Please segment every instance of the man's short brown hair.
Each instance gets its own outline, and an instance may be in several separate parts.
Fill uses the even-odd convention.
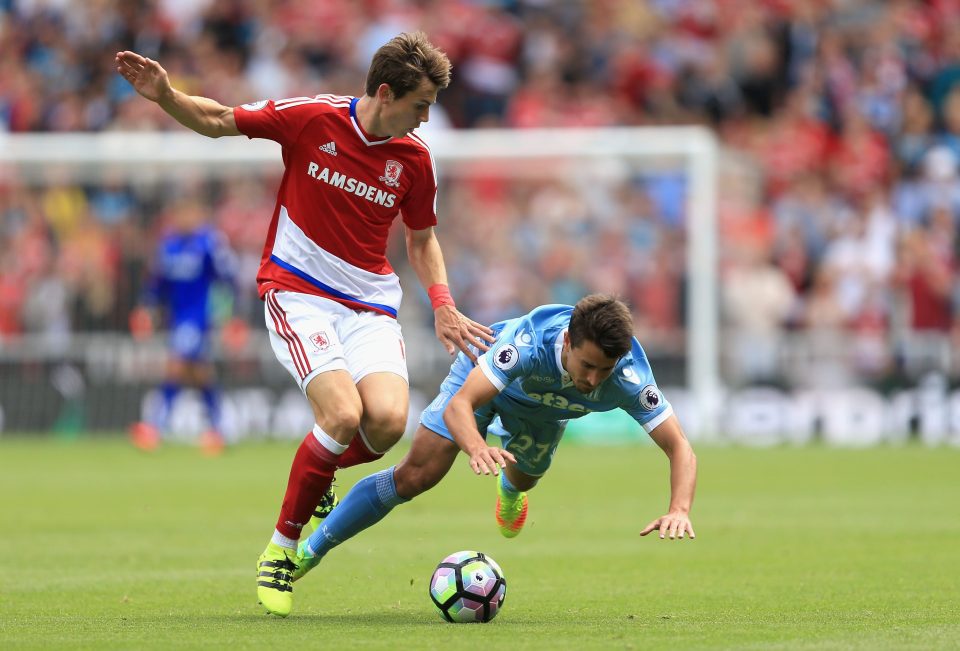
[[[424,77],[428,79],[440,89],[444,89],[449,85],[451,76],[451,64],[445,53],[429,42],[425,33],[421,31],[410,33],[401,33],[377,50],[372,59],[367,76],[365,93],[373,98],[382,82],[388,84],[397,99],[420,86]]]
[[[600,294],[591,294],[578,301],[571,317],[568,332],[572,347],[578,347],[587,339],[598,346],[608,358],[620,358],[632,349],[633,323],[631,313],[625,304],[612,296]]]

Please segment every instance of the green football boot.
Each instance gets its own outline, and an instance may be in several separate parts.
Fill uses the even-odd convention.
[[[528,510],[528,498],[526,492],[520,492],[513,496],[508,496],[501,484],[498,480],[498,495],[495,512],[495,517],[501,534],[507,538],[517,537],[526,521]]]
[[[298,544],[297,555],[297,561],[298,568],[292,574],[292,581],[297,581],[319,564],[321,558],[310,553],[307,547],[307,538]],[[333,510],[339,502],[338,496],[330,489],[324,495],[309,522],[314,532],[321,526],[323,521]]]
[[[316,531],[324,519],[329,515],[339,502],[339,498],[332,488],[325,493],[309,521],[312,531]]]
[[[296,561],[297,569],[291,574],[291,581],[295,582],[302,578],[307,573],[319,564],[321,557],[314,556],[309,550],[307,546],[307,540],[303,540],[298,544]]]
[[[282,617],[288,616],[292,608],[292,574],[297,570],[296,555],[295,551],[270,542],[257,561],[257,594],[259,603],[263,605],[268,613]]]

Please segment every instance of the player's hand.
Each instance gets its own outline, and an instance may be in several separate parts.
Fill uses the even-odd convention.
[[[435,327],[437,337],[451,355],[455,355],[458,350],[464,352],[475,364],[477,360],[476,354],[468,347],[472,345],[482,351],[489,350],[489,345],[495,341],[492,330],[488,327],[473,321],[460,313],[455,307],[448,305],[442,305],[435,310]]]
[[[500,468],[506,467],[506,462],[517,463],[514,455],[508,451],[500,448],[488,446],[484,445],[478,447],[473,451],[469,453],[470,458],[469,460],[470,466],[477,475],[483,474],[488,475],[492,474],[495,476],[499,474]]]
[[[129,318],[129,327],[132,335],[136,340],[141,341],[148,339],[153,334],[154,328],[153,317],[150,310],[145,307],[137,307],[131,311]]]
[[[650,522],[640,533],[642,537],[656,530],[659,531],[659,538],[663,539],[668,537],[672,540],[677,539],[683,539],[688,533],[690,539],[695,539],[695,533],[688,515],[680,512],[671,512]]]
[[[232,317],[222,326],[221,335],[224,345],[229,351],[234,352],[242,351],[248,344],[250,337],[250,329],[246,322],[237,317]]]
[[[167,73],[163,67],[157,62],[130,51],[123,51],[116,54],[115,59],[117,70],[134,88],[140,95],[151,101],[157,102],[165,95],[170,92],[171,87]]]

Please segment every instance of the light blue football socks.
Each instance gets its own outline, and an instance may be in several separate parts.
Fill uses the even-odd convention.
[[[318,560],[333,548],[380,521],[397,505],[409,501],[398,496],[394,476],[394,465],[387,469],[368,476],[359,481],[324,520],[318,529],[314,531],[302,547],[305,556],[314,557]]]
[[[513,485],[507,477],[506,472],[501,471],[499,475],[500,488],[501,488],[503,494],[512,498],[517,498],[521,492]]]

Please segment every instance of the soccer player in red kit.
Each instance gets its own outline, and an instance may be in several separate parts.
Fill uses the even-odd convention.
[[[208,98],[187,95],[171,87],[166,71],[156,62],[130,51],[116,53],[117,71],[145,98],[154,102],[183,125],[210,138],[238,134],[280,142],[285,167],[258,274],[259,295],[265,302],[265,320],[274,352],[302,388],[314,412],[315,425],[295,454],[274,535],[257,563],[257,594],[268,613],[286,617],[292,608],[291,572],[296,568],[296,546],[303,527],[329,491],[336,469],[379,458],[404,434],[409,398],[403,339],[396,317],[402,294],[398,279],[386,257],[387,232],[398,213],[403,217],[409,262],[432,300],[437,336],[452,355],[459,349],[474,359],[467,344],[492,342],[491,330],[459,314],[448,290],[444,260],[435,234],[437,177],[429,148],[414,129],[429,118],[430,107],[450,81],[450,62],[421,32],[400,34],[376,51],[367,74],[365,94],[358,98],[330,95],[259,101],[230,109]]]

